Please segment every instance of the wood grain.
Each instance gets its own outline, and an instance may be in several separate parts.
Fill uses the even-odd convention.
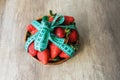
[[[0,0],[0,80],[119,80],[120,78],[120,51],[119,53],[120,45],[120,0]],[[55,12],[67,15],[71,15],[75,17],[79,33],[83,41],[81,47],[81,48],[76,56],[62,64],[58,65],[46,65],[39,64],[35,61],[25,52],[24,45],[24,37],[25,31],[27,24],[29,24],[31,20],[35,19],[43,15],[47,15],[50,9],[54,11]]]

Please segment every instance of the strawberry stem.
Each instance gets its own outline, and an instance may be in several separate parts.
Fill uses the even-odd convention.
[[[49,12],[51,16],[55,16],[57,14],[55,13],[54,15],[51,9]]]
[[[67,28],[65,29],[66,35],[67,40],[69,37],[68,37],[71,31],[69,28]]]

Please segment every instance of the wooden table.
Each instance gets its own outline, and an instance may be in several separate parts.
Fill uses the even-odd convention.
[[[120,31],[120,0],[0,0],[0,80],[120,80]],[[26,26],[34,19],[46,14],[47,15],[50,9],[57,13],[74,16],[75,17],[79,33],[83,41],[81,47],[81,48],[76,56],[62,64],[58,65],[44,65],[40,64],[34,60],[25,52],[24,45],[24,35],[26,30]]]

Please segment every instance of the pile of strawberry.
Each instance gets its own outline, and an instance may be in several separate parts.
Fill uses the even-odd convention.
[[[44,64],[51,63],[52,61],[52,63],[60,61],[64,59],[67,59],[71,57],[68,55],[56,46],[56,45],[49,41],[47,49],[46,49],[43,51],[42,52],[35,50],[34,46],[34,42],[31,43],[28,49],[28,53],[32,56],[39,60],[40,61]],[[65,43],[69,44],[72,48],[76,51],[78,47],[78,40],[79,36],[77,31],[76,29],[72,29],[64,28],[58,26],[58,27],[55,28],[53,32],[56,36],[60,38],[64,38],[65,39]],[[31,24],[27,26],[27,36],[26,34],[27,38],[28,38],[33,35],[37,32],[37,29]],[[74,19],[72,16],[64,16],[65,19],[63,25],[66,25],[75,24]],[[55,15],[51,13],[50,17],[49,15],[48,17],[49,17],[48,21],[51,22],[53,21]],[[36,20],[39,21],[41,20]]]

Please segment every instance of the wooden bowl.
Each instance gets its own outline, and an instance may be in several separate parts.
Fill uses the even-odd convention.
[[[69,59],[71,59],[69,58],[67,59],[62,59],[59,61],[49,61],[47,65],[55,65],[60,64],[68,60]],[[30,33],[27,31],[25,34],[25,43],[26,41],[29,36],[26,34]],[[41,62],[36,58],[38,57],[34,57],[30,55],[33,59],[39,62]],[[79,39],[76,44],[80,45],[79,44]],[[41,20],[41,18],[36,19],[39,20]]]

